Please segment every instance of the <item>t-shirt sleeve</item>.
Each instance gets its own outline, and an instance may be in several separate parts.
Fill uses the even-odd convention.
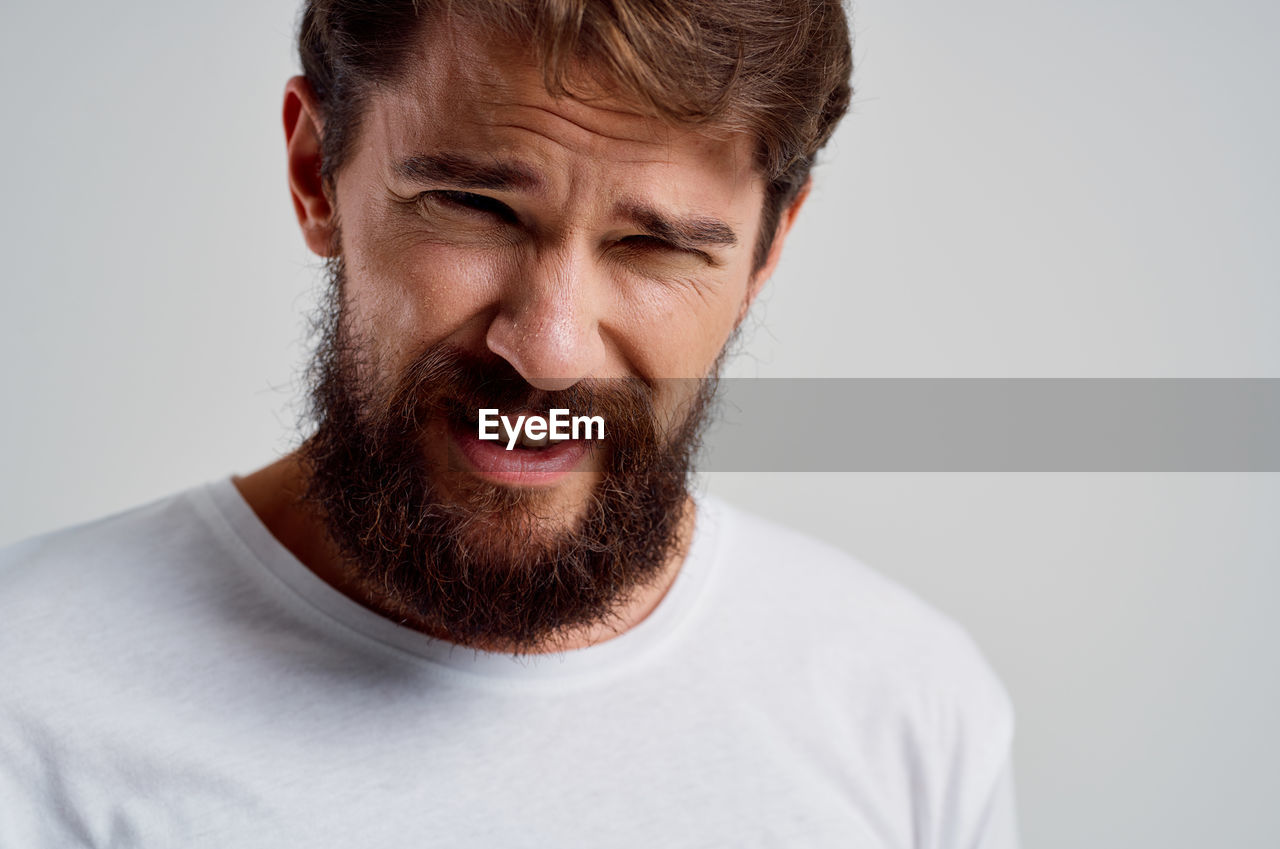
[[[1018,849],[1019,844],[1012,762],[1007,762],[1002,770],[988,804],[973,845],[973,849]]]
[[[957,640],[952,662],[954,690],[941,700],[940,749],[942,774],[939,779],[940,803],[936,808],[941,814],[935,844],[939,849],[1018,849],[1012,758],[1015,719],[1013,706],[1006,688],[973,642],[965,635]]]

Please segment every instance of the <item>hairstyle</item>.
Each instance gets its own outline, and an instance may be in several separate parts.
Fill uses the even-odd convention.
[[[756,163],[767,184],[755,260],[757,269],[766,258],[780,214],[807,181],[814,159],[847,109],[851,98],[852,50],[841,0],[307,0],[299,29],[298,45],[303,71],[316,94],[324,122],[322,176],[330,183],[351,153],[372,85],[395,83],[425,24],[442,13],[482,20],[500,32],[530,44],[550,92],[571,95],[570,74],[582,63],[600,68],[616,87],[654,114],[678,124],[748,132],[756,139]]]

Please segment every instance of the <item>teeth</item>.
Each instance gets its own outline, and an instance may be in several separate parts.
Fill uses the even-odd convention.
[[[535,416],[545,422],[547,417],[542,414],[522,413],[517,415],[509,414],[499,417],[496,423],[498,427],[499,442],[503,447],[507,447],[534,450],[543,449],[555,444],[570,441],[572,436],[567,432],[562,436],[554,438],[547,433],[537,439],[529,436],[524,422],[530,416]],[[518,433],[512,427],[519,422],[520,426]]]
[[[523,448],[541,448],[550,444],[552,440],[546,436],[539,439],[533,439],[523,433],[517,444],[517,445]]]
[[[545,436],[539,439],[531,438],[522,430],[515,444],[518,448],[534,449],[546,447],[553,441],[550,438]],[[500,425],[502,435],[502,444],[508,444],[513,434],[511,429],[507,427],[505,422]]]
[[[501,442],[505,445],[509,443],[513,435],[513,430],[508,425],[506,420],[500,420],[499,426],[501,433]]]

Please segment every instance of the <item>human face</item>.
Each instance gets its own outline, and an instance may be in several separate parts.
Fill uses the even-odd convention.
[[[313,197],[298,202],[316,212],[303,227],[316,251],[328,252],[341,216],[339,250],[345,265],[344,320],[363,348],[361,382],[388,388],[421,351],[444,345],[480,357],[500,357],[535,389],[563,390],[585,379],[636,378],[655,388],[654,408],[672,422],[690,383],[663,378],[706,377],[754,294],[753,255],[764,192],[748,139],[740,134],[702,132],[670,126],[607,94],[579,99],[549,95],[538,70],[519,46],[494,40],[468,24],[445,20],[434,25],[398,83],[380,88],[370,97],[353,153],[337,174],[330,211]],[[583,452],[571,474],[495,480],[491,469],[473,461],[443,420],[424,422],[421,448],[443,491],[464,491],[468,478],[537,489],[559,515],[578,516],[600,478],[600,454]]]

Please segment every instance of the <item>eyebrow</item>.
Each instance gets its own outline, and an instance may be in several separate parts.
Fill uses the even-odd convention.
[[[646,205],[638,203],[627,203],[622,205],[620,212],[635,222],[646,234],[669,242],[677,247],[693,250],[703,247],[713,246],[730,247],[738,244],[737,236],[727,224],[717,218],[698,216],[683,218],[671,218]]]
[[[542,182],[535,172],[518,164],[496,162],[488,163],[479,162],[454,154],[414,154],[394,164],[395,173],[405,179],[422,184],[442,183],[466,189],[509,190],[534,190],[541,187]]]

